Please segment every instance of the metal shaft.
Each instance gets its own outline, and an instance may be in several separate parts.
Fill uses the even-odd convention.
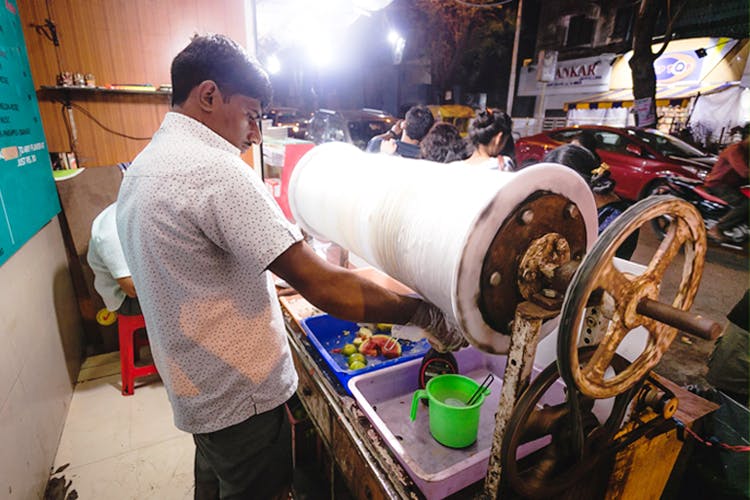
[[[713,320],[675,308],[669,305],[647,298],[643,298],[638,304],[636,311],[640,314],[656,320],[707,340],[715,340],[721,333],[722,329],[720,325]]]

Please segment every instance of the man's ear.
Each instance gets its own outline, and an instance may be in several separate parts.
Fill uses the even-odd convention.
[[[206,112],[211,112],[214,108],[218,99],[221,99],[220,92],[215,82],[211,80],[205,80],[198,85],[196,91],[197,91],[198,103],[201,109]]]

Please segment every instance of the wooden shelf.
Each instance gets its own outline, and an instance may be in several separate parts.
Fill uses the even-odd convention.
[[[99,94],[122,95],[126,94],[145,95],[172,95],[172,90],[150,90],[146,89],[142,90],[136,89],[112,89],[104,87],[92,87],[70,86],[41,86],[39,90],[47,92],[57,92],[67,94],[69,95],[74,93],[87,94]]]

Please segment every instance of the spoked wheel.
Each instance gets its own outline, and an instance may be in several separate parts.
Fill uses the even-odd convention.
[[[560,371],[568,386],[575,386],[586,396],[598,399],[613,397],[624,392],[643,378],[659,361],[676,335],[677,329],[639,313],[644,302],[658,301],[662,279],[673,260],[683,250],[684,262],[678,288],[670,306],[686,312],[692,305],[702,274],[706,249],[706,235],[702,219],[696,209],[687,202],[671,196],[645,198],[631,207],[606,228],[583,261],[568,287],[561,313],[558,342],[558,363]],[[624,239],[637,228],[659,217],[669,216],[672,221],[664,238],[642,275],[635,275],[620,271],[614,264],[615,251]],[[606,310],[609,323],[606,333],[591,357],[582,363],[578,356],[578,345],[582,327],[582,320],[586,307],[600,304],[602,310]],[[623,371],[610,378],[605,378],[605,372],[615,356],[615,352],[627,334],[638,327],[643,327],[648,333],[647,346],[634,362]]]
[[[540,373],[518,399],[503,439],[501,455],[503,475],[512,489],[524,497],[535,498],[553,498],[579,481],[605,456],[599,450],[609,444],[622,423],[632,392],[628,391],[618,396],[607,419],[601,424],[592,411],[595,400],[577,394],[581,417],[577,423],[570,406],[571,387],[564,388],[557,366],[554,362]],[[628,361],[616,354],[612,361],[613,370],[620,373],[627,368]],[[574,431],[577,427],[583,430],[584,439],[582,456],[576,449]],[[581,348],[579,359],[583,362],[588,361],[595,352],[595,347]],[[533,447],[535,443],[543,446],[523,457],[519,457],[524,451],[524,445]]]
[[[667,232],[669,227],[672,222],[672,218],[668,215],[664,215],[651,220],[650,224],[655,234],[659,240],[663,239]],[[656,182],[649,190],[647,196],[657,196],[674,195],[674,193],[668,185],[662,181],[663,182]]]

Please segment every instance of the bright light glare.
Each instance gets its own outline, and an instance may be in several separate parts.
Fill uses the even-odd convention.
[[[319,39],[316,43],[309,47],[308,52],[309,59],[318,67],[325,67],[330,65],[333,58],[331,46],[327,43]]]
[[[281,65],[280,61],[276,55],[272,55],[267,59],[266,66],[266,70],[271,74],[278,74],[281,69]]]
[[[390,44],[395,46],[401,38],[400,34],[394,30],[391,30],[388,34],[387,39]]]

